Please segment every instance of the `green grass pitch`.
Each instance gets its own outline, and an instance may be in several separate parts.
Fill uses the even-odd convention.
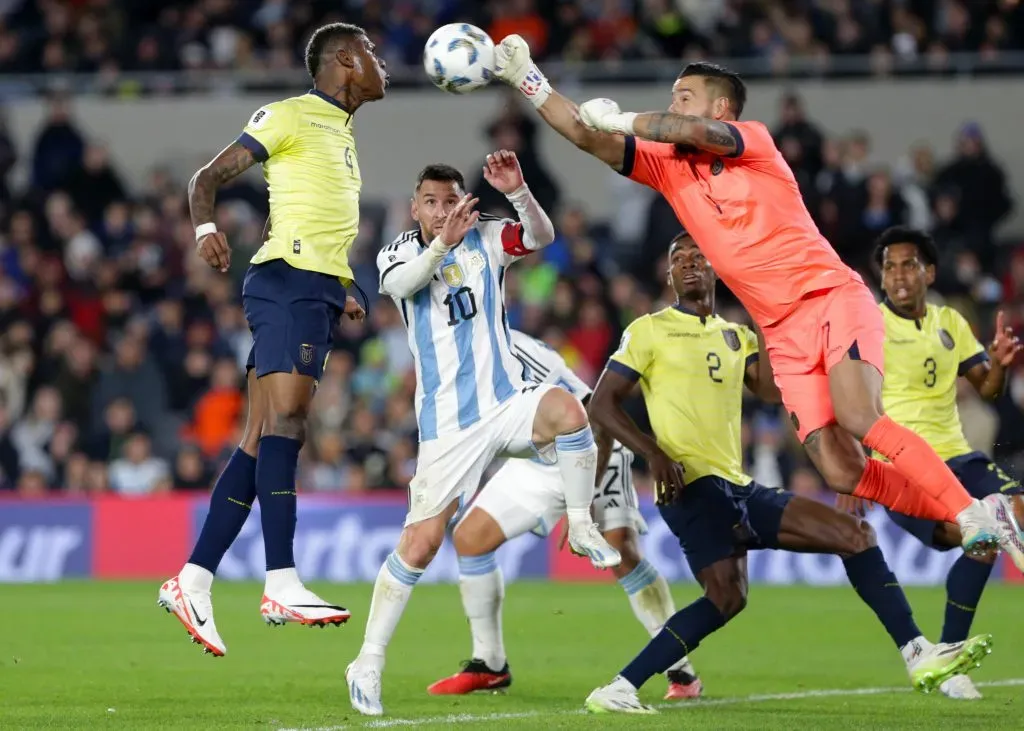
[[[974,629],[995,634],[995,651],[973,677],[984,684],[985,701],[970,703],[911,693],[903,664],[881,627],[851,589],[752,586],[748,610],[703,645],[692,657],[705,682],[706,700],[664,707],[658,717],[585,716],[580,710],[587,692],[608,680],[646,641],[618,586],[521,583],[508,586],[504,628],[515,683],[506,695],[435,698],[424,693],[428,683],[455,670],[470,650],[456,586],[418,586],[391,647],[384,679],[385,718],[374,721],[351,712],[342,673],[359,648],[370,597],[368,585],[316,585],[314,590],[351,608],[354,618],[342,628],[265,627],[257,611],[262,588],[254,584],[218,584],[214,594],[218,625],[230,649],[223,660],[203,655],[173,617],[155,607],[158,582],[143,583],[74,583],[3,587],[6,619],[0,637],[0,728],[185,728],[324,729],[393,728],[568,729],[596,728],[690,729],[1024,729],[1024,628],[1021,621],[1022,587],[992,586],[985,597]],[[940,589],[909,589],[909,595],[923,629],[934,640],[940,627],[944,598]],[[659,704],[665,681],[656,677],[642,691],[644,699]],[[680,605],[696,596],[696,586],[683,585],[673,588]]]

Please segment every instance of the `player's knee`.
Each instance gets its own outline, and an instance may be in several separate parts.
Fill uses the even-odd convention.
[[[297,408],[286,413],[274,412],[269,421],[269,433],[275,436],[279,436],[304,442],[306,434],[307,411],[305,407]]]
[[[872,401],[858,402],[847,400],[841,407],[837,405],[835,409],[837,422],[843,429],[862,441],[873,426],[883,414],[880,398],[877,403]]]
[[[704,587],[705,595],[718,609],[727,621],[738,614],[747,606],[747,582],[745,574],[731,561],[714,565],[701,572],[700,579]]]
[[[504,541],[504,536],[492,519],[479,519],[480,510],[473,510],[465,519],[458,524],[452,534],[452,542],[457,554],[464,557],[480,556],[495,551]]]
[[[416,568],[425,569],[433,559],[443,542],[444,536],[444,523],[436,519],[432,519],[407,526],[403,531],[399,543],[398,552],[400,557],[409,565]]]
[[[544,430],[548,432],[551,438],[559,434],[568,434],[582,429],[589,424],[587,413],[580,401],[563,389],[555,388],[550,390],[544,395],[542,403],[543,420],[548,428]]]

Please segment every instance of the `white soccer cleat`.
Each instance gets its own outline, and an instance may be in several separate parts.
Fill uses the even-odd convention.
[[[568,537],[570,548],[574,553],[589,558],[594,567],[602,569],[618,566],[621,562],[621,557],[618,551],[611,546],[602,535],[596,523],[574,525],[570,523]]]
[[[210,592],[186,589],[181,585],[178,575],[164,582],[159,591],[157,604],[168,612],[173,613],[186,629],[193,642],[204,646],[204,652],[219,657],[226,655],[226,645],[218,633],[214,619]]]
[[[973,500],[971,504],[957,515],[956,519],[960,529],[962,538],[962,548],[966,553],[974,555],[984,554],[1000,544],[1000,529],[991,505],[978,500]]]
[[[381,672],[376,668],[360,662],[358,658],[347,667],[345,676],[352,708],[363,715],[372,716],[383,716],[383,709],[381,701]]]
[[[586,699],[584,705],[587,710],[593,713],[657,714],[654,708],[640,702],[635,688],[623,679],[617,677],[612,683],[594,690]]]
[[[993,494],[986,497],[983,501],[995,516],[999,529],[999,545],[1010,557],[1019,570],[1024,571],[1024,535],[1014,513],[1012,502],[1008,496],[1001,494]]]
[[[942,683],[939,687],[941,693],[946,696],[952,699],[963,700],[979,700],[983,698],[982,694],[976,688],[967,675],[955,675]]]
[[[328,624],[339,626],[347,621],[351,616],[348,610],[341,606],[330,604],[300,584],[298,584],[272,597],[265,591],[261,601],[260,612],[267,625],[278,626],[291,622],[303,625],[324,627]]]
[[[962,675],[980,666],[982,661],[992,650],[992,635],[985,634],[976,636],[962,642],[952,643],[940,643],[921,647],[919,643],[915,643],[915,651],[907,660],[907,668],[914,688],[925,693],[930,693],[954,676]]]

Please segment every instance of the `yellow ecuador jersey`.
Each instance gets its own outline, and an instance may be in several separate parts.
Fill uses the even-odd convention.
[[[281,258],[295,268],[336,276],[348,282],[354,278],[348,262],[348,253],[357,235],[359,224],[359,198],[361,182],[350,115],[336,100],[314,89],[306,94],[266,105],[255,112],[238,140],[262,163],[269,190],[270,218],[270,236],[250,261],[255,264]]]
[[[898,314],[885,302],[881,306],[885,327],[885,374],[883,386],[883,402],[886,413],[895,421],[911,429],[925,439],[945,461],[972,451],[963,433],[956,402],[956,380],[974,366],[989,359],[985,349],[978,341],[964,317],[950,307],[927,305],[925,316],[918,321]]]
[[[677,305],[637,319],[626,330],[618,350],[611,357],[607,368],[633,380],[639,380],[656,441],[666,454],[684,466],[687,482],[712,474],[735,484],[746,485],[752,481],[742,470],[741,427],[742,396],[746,367],[758,357],[757,335],[747,327],[728,322],[716,315],[702,317]]]

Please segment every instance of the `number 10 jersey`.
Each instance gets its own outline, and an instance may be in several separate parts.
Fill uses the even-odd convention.
[[[504,279],[507,268],[525,249],[514,244],[522,235],[518,222],[483,215],[458,246],[452,249],[435,269],[428,284],[408,298],[392,297],[402,316],[415,362],[417,382],[415,403],[421,443],[465,429],[482,420],[524,388],[522,366],[512,353],[504,301]],[[376,257],[382,285],[389,271],[417,257],[428,245],[418,229],[400,234],[392,244],[383,248]]]

